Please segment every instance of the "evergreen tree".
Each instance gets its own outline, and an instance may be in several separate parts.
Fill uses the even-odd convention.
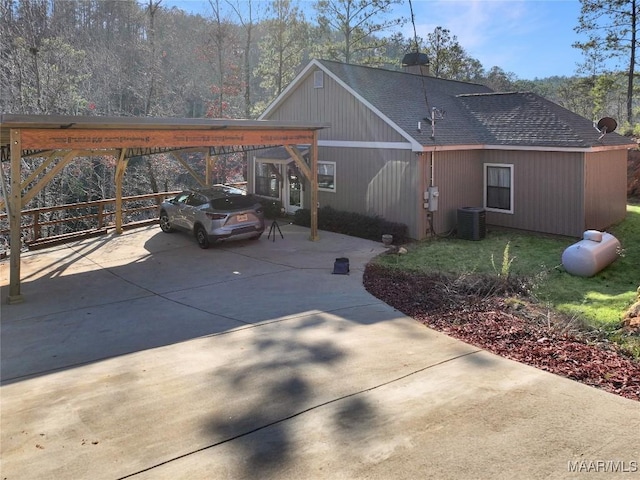
[[[627,79],[626,100],[626,119],[629,123],[633,123],[633,105],[635,73],[639,43],[638,35],[640,11],[640,0],[580,0],[582,5],[579,20],[579,25],[574,29],[578,33],[587,33],[589,37],[586,42],[576,42],[574,46],[583,50],[586,55],[593,55],[593,52],[606,58],[613,58],[621,60],[626,66],[625,70]]]

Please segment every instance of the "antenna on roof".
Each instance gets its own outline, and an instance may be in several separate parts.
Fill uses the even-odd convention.
[[[436,120],[443,120],[446,116],[446,110],[441,110],[436,107],[431,107],[431,117],[425,117],[424,120],[430,122],[432,129],[432,133],[431,137],[435,139],[435,128]]]
[[[601,134],[598,140],[602,139],[606,134],[614,131],[617,127],[617,123],[614,118],[608,117],[603,117],[598,121],[597,126],[595,123],[594,126]]]

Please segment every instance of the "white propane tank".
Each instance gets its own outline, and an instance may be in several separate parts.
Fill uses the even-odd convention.
[[[587,277],[591,277],[609,265],[618,258],[621,246],[619,241],[612,235],[608,233],[595,230],[588,230],[584,232],[582,240],[566,248],[562,255],[562,263],[567,272],[573,275]]]

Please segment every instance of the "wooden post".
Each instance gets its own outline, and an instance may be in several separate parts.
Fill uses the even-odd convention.
[[[205,154],[205,182],[206,186],[211,186],[212,182],[211,181],[211,169],[212,171],[211,164],[211,160],[210,149],[206,149]]]
[[[15,129],[10,130],[11,183],[11,190],[7,205],[9,207],[10,229],[10,282],[8,300],[9,304],[19,303],[24,300],[21,294],[20,288],[21,246],[21,210],[22,206],[21,189],[21,157],[22,151],[21,130]]]
[[[116,167],[115,178],[116,188],[115,211],[115,215],[116,233],[120,235],[123,231],[122,204],[123,206],[122,197],[122,186],[124,174],[128,163],[127,158],[125,160],[126,148],[122,148]]]
[[[318,223],[318,186],[317,149],[317,135],[315,131],[313,134],[313,142],[310,148],[310,165],[307,165],[299,151],[295,145],[282,145],[285,149],[294,160],[300,171],[310,182],[311,192],[311,204],[310,208],[311,218],[311,226],[310,240],[314,241],[319,240],[317,225]]]
[[[311,217],[311,227],[310,240],[315,241],[319,240],[318,229],[318,148],[318,135],[317,130],[313,130],[313,140],[310,153],[311,173],[310,179],[311,187],[311,203],[310,207]]]
[[[41,236],[41,228],[39,223],[39,219],[40,213],[37,211],[33,213],[33,233],[34,237],[33,240],[38,240]]]
[[[103,213],[104,209],[104,205],[102,202],[98,204],[97,221],[97,227],[98,229],[102,229],[104,221]]]

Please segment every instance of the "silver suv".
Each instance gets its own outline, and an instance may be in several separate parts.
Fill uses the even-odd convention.
[[[177,229],[192,232],[201,248],[206,249],[212,243],[230,239],[258,239],[265,230],[263,207],[254,196],[246,194],[243,190],[223,185],[215,185],[205,189],[182,192],[175,197],[164,201],[160,206],[159,224],[163,232],[170,233]]]

